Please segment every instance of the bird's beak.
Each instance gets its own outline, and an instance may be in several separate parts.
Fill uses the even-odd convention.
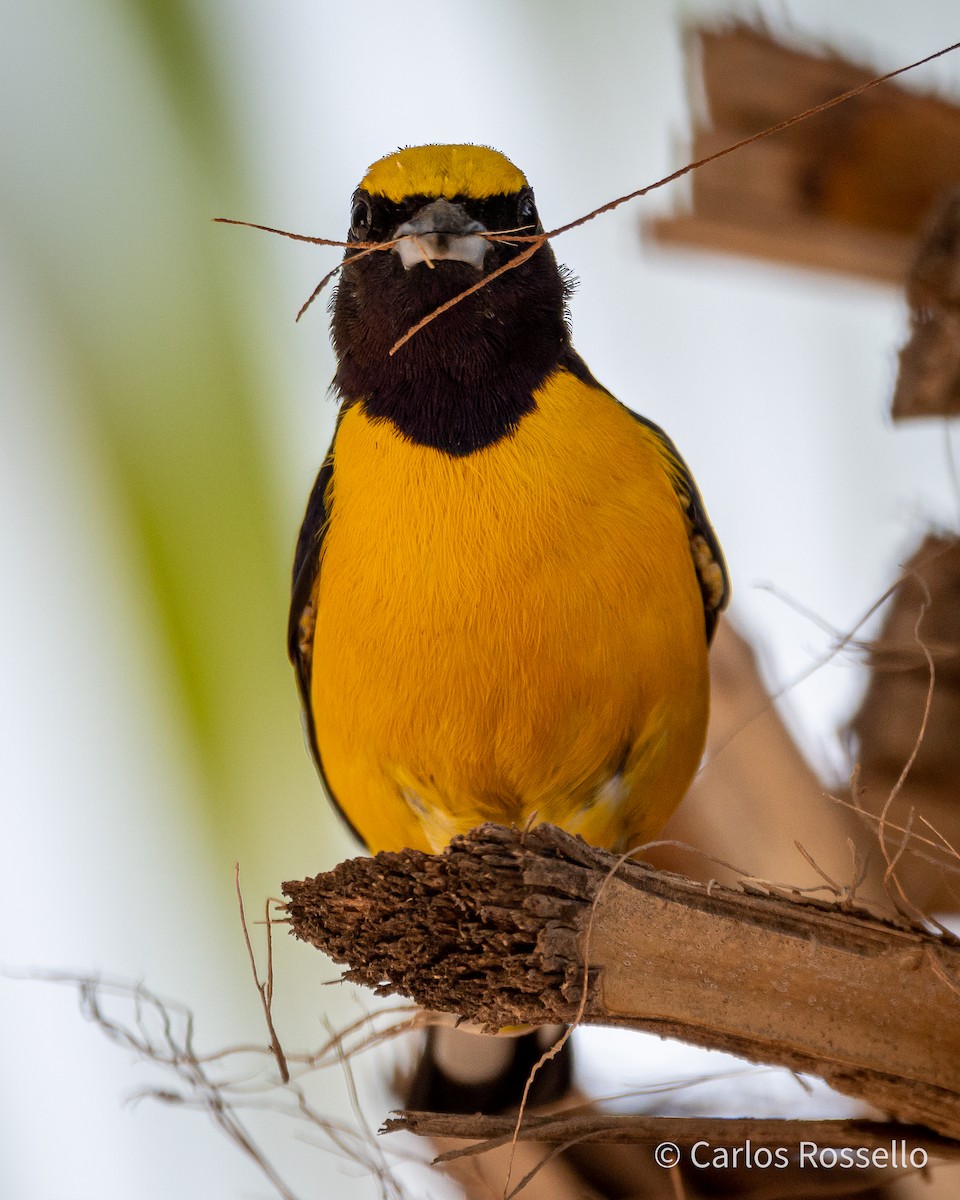
[[[488,241],[479,235],[487,231],[481,223],[469,217],[461,206],[441,198],[424,206],[408,221],[398,226],[394,234],[398,240],[395,246],[405,270],[422,263],[431,268],[436,261],[456,261],[468,263],[480,271],[489,245]]]

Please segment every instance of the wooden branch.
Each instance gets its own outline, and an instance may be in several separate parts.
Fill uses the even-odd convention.
[[[906,1158],[913,1149],[926,1151],[930,1157],[960,1159],[960,1143],[931,1133],[926,1127],[867,1120],[812,1120],[675,1117],[604,1113],[593,1110],[525,1116],[518,1131],[516,1117],[403,1111],[385,1120],[381,1133],[406,1132],[436,1139],[465,1139],[475,1144],[441,1153],[438,1163],[493,1150],[517,1140],[554,1144],[589,1141],[604,1144],[656,1145],[665,1142],[685,1147],[701,1140],[718,1147],[788,1147],[796,1151],[801,1141],[813,1142],[822,1147],[872,1150],[891,1147],[891,1142],[906,1146]]]
[[[591,1022],[641,1029],[821,1076],[830,1084],[906,1121],[921,1123],[950,1138],[960,1133],[960,945],[919,929],[816,901],[743,885],[740,891],[697,883],[628,861],[611,876],[618,859],[548,825],[535,826],[524,833],[486,824],[434,856],[411,851],[348,861],[323,876],[284,885],[293,932],[349,967],[346,976],[381,993],[400,992],[428,1008],[450,1011],[492,1027],[577,1020]]]
[[[892,405],[893,419],[954,416],[960,414],[960,188],[952,188],[942,198],[919,242],[907,279],[907,298],[911,313],[911,338],[900,352],[898,378]]]
[[[955,535],[928,533],[903,567],[904,578],[887,609],[881,630],[870,646],[870,679],[859,709],[850,724],[859,765],[857,803],[878,820],[884,813],[883,835],[889,857],[897,854],[902,840],[909,850],[898,859],[897,877],[912,902],[928,911],[955,912],[960,902],[960,798],[957,786],[960,766],[960,539]],[[899,777],[912,757],[912,765],[904,781]],[[931,693],[931,665],[934,673]]]
[[[696,172],[692,178],[692,211],[653,222],[648,228],[659,242],[723,251],[898,283],[904,279],[913,241],[943,191],[960,181],[960,106],[886,82],[858,98]],[[697,158],[870,80],[877,72],[818,47],[813,53],[781,45],[762,30],[736,24],[722,28],[693,30],[687,44],[693,106],[699,110],[690,157]]]

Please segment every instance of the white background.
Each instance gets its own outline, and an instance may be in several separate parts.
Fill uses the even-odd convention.
[[[560,3],[416,4],[188,0],[224,76],[249,175],[245,194],[213,194],[198,212],[163,167],[171,116],[155,94],[129,11],[107,1],[15,0],[0,17],[0,103],[4,159],[0,226],[0,772],[0,959],[7,970],[68,969],[138,980],[195,1008],[205,1048],[263,1036],[232,908],[231,882],[197,813],[201,783],[163,679],[166,668],[122,510],[71,394],[71,362],[23,241],[24,228],[47,247],[59,288],[81,291],[104,320],[146,320],[156,296],[115,290],[134,263],[117,260],[116,245],[149,243],[177,267],[179,228],[220,213],[335,237],[345,231],[350,193],[370,162],[404,143],[474,140],[501,148],[528,173],[549,228],[678,166],[689,131],[679,27],[694,16],[759,13],[800,43],[821,39],[883,72],[958,39],[955,5],[943,0],[768,3]],[[907,317],[896,290],[708,256],[661,252],[641,244],[639,220],[681,203],[682,183],[617,211],[558,241],[555,251],[582,280],[573,303],[575,345],[604,385],[669,431],[694,471],[727,554],[740,624],[761,642],[770,682],[777,686],[808,666],[830,639],[759,585],[770,581],[843,631],[882,593],[926,522],[957,523],[944,428],[933,424],[893,429],[886,414]],[[184,1200],[272,1195],[253,1166],[199,1115],[146,1102],[132,1110],[122,1102],[152,1076],[81,1021],[69,987],[0,978],[0,1195],[16,1200]],[[337,253],[205,225],[202,237],[233,238],[240,277],[222,281],[247,293],[262,366],[258,419],[279,529],[291,548],[304,502],[332,429],[333,405],[324,395],[333,370],[322,303],[297,327],[291,317]],[[351,847],[320,809],[321,798],[293,734],[279,775],[298,784],[271,797],[262,828],[270,865],[251,863],[254,905],[281,878],[327,868]],[[862,678],[853,664],[824,669],[788,696],[788,717],[822,772],[843,774],[846,765],[833,733],[853,706]],[[281,947],[284,1032],[298,1046],[322,1041],[321,1007],[338,1023],[357,1012],[355,999],[315,984],[335,974],[298,947]],[[264,1135],[305,1196],[374,1196],[374,1184],[334,1156],[297,1141],[281,1127]],[[918,72],[906,86],[960,92],[960,54]],[[348,1110],[341,1076],[330,1071],[319,1101],[333,1114]],[[649,1069],[667,1079],[680,1069],[658,1057]],[[387,1104],[373,1096],[374,1124]]]

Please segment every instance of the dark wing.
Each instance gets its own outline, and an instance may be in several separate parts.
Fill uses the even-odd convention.
[[[332,444],[314,484],[296,545],[293,568],[291,601],[288,625],[288,653],[295,670],[302,709],[305,735],[310,752],[329,798],[352,833],[362,840],[336,800],[324,772],[317,743],[311,693],[312,656],[316,617],[316,585],[320,569],[322,543],[329,517],[332,500],[333,465],[333,446]]]
[[[708,519],[702,498],[691,473],[671,439],[653,422],[627,409],[631,416],[651,432],[663,446],[674,469],[670,475],[687,520],[691,552],[703,598],[706,637],[709,644],[712,640],[720,613],[727,605],[730,595],[730,583],[724,558],[716,535]],[[561,360],[561,364],[579,379],[615,398],[597,381],[583,361],[569,346]]]
[[[332,447],[321,467],[311,493],[296,545],[293,568],[291,598],[288,627],[288,654],[295,669],[302,704],[306,715],[310,714],[310,685],[313,639],[315,624],[315,585],[319,573],[321,547],[329,515],[330,495],[333,473]]]
[[[712,640],[720,614],[727,605],[730,597],[730,581],[720,545],[706,513],[703,501],[691,472],[672,441],[658,425],[633,412],[635,419],[652,432],[663,445],[675,469],[673,483],[687,520],[691,553],[698,578],[703,599],[706,636],[709,645]]]

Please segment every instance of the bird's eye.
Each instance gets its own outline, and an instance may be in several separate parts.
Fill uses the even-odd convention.
[[[539,219],[533,195],[531,192],[525,192],[521,194],[518,204],[517,216],[518,226],[523,227],[532,226],[536,226]]]
[[[351,212],[351,223],[350,232],[353,239],[363,240],[369,232],[372,220],[372,210],[369,201],[363,197],[359,197],[354,200]]]

